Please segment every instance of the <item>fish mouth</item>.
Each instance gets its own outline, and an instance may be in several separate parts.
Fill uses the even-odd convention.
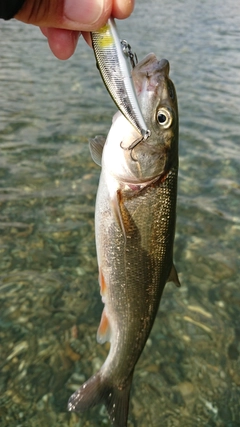
[[[141,102],[140,98],[148,92],[154,92],[160,83],[169,78],[169,74],[170,68],[169,61],[165,59],[158,60],[154,53],[150,53],[144,58],[134,67],[132,71],[132,75],[136,91],[140,104]]]
[[[151,77],[153,75],[157,73],[163,75],[166,77],[170,76],[169,75],[170,68],[169,61],[166,59],[162,59],[159,61],[154,53],[150,53],[144,58],[135,66],[133,70],[134,74],[139,72],[147,77]]]

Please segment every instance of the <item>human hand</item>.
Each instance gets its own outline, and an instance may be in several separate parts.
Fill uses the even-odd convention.
[[[59,59],[68,59],[74,52],[81,33],[89,45],[91,45],[90,31],[96,30],[102,27],[111,15],[119,19],[127,18],[133,10],[134,6],[134,0],[26,0],[21,10],[16,14],[14,18],[26,23],[39,26],[43,34],[47,37],[50,48],[54,54]]]

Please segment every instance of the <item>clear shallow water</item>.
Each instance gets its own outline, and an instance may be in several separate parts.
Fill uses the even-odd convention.
[[[1,22],[0,27],[0,237],[0,420],[3,427],[70,426],[109,426],[105,411],[98,407],[80,416],[66,413],[67,400],[71,393],[100,366],[107,354],[107,348],[97,345],[95,338],[102,307],[99,295],[94,237],[94,207],[99,171],[90,158],[87,140],[94,135],[107,133],[115,108],[99,77],[91,50],[81,42],[74,57],[65,63],[53,57],[39,31],[16,22],[7,23]],[[140,58],[153,50],[159,58],[165,57],[170,61],[172,78],[177,88],[180,114],[180,165],[177,228],[175,246],[175,261],[182,283],[180,291],[172,283],[166,286],[157,318],[151,336],[135,371],[130,408],[129,426],[173,427],[218,426],[236,427],[240,425],[240,299],[239,282],[240,224],[239,207],[240,183],[239,124],[240,102],[240,6],[235,1],[196,1],[172,1],[162,7],[154,1],[147,2],[139,1],[134,14],[129,20],[119,23],[121,34],[130,42]]]

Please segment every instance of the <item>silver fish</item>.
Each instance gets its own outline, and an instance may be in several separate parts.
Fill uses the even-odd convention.
[[[100,287],[104,308],[97,336],[99,344],[109,340],[111,344],[109,353],[101,369],[79,388],[70,398],[68,409],[72,411],[82,411],[99,403],[104,403],[114,427],[127,427],[129,396],[135,366],[141,354],[152,327],[157,312],[164,287],[167,281],[174,281],[176,285],[180,285],[173,261],[173,248],[175,228],[178,166],[178,116],[176,92],[173,84],[169,77],[169,62],[164,59],[159,62],[152,52],[133,69],[133,78],[140,105],[147,125],[151,131],[151,135],[147,140],[135,145],[137,131],[119,111],[115,116],[105,144],[102,138],[96,137],[91,143],[92,156],[102,167],[97,197],[95,222]]]
[[[147,127],[140,108],[138,102],[133,83],[131,73],[127,59],[127,53],[128,49],[126,41],[120,40],[114,19],[110,17],[106,25],[99,30],[91,33],[93,48],[100,73],[108,91],[112,97],[118,108],[123,114],[138,131],[142,138],[146,139],[149,137],[150,133]],[[139,139],[139,134],[137,138]]]

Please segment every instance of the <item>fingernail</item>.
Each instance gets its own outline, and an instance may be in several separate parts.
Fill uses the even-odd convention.
[[[104,5],[104,0],[69,0],[65,0],[64,10],[64,14],[66,19],[79,23],[79,27],[82,24],[92,24],[96,22],[100,17],[103,11]]]

